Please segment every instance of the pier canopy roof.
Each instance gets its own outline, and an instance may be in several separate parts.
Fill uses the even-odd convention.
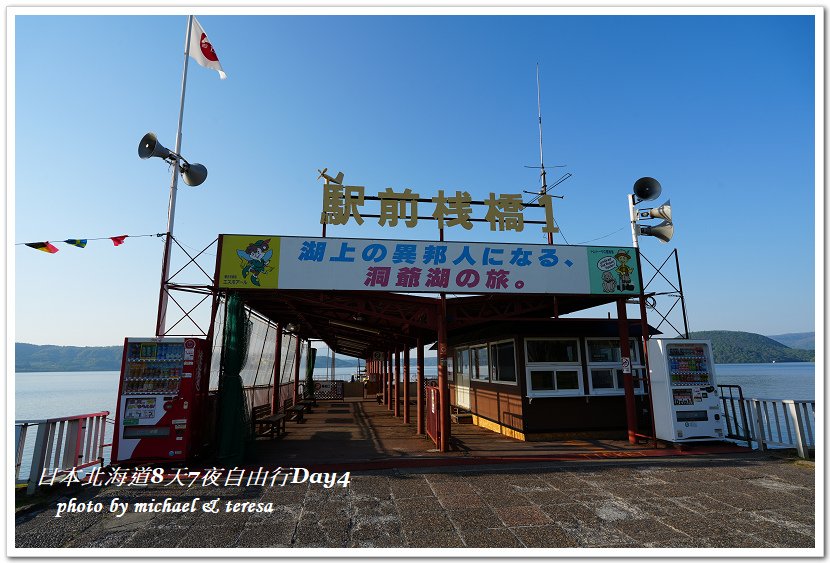
[[[436,341],[442,320],[449,332],[495,321],[523,322],[550,319],[641,294],[635,249],[627,247],[599,247],[554,245],[324,238],[271,235],[220,235],[215,284],[220,292],[237,292],[251,309],[305,339],[321,340],[338,353],[367,359],[372,353],[406,349]]]
[[[262,290],[240,289],[238,293],[249,307],[259,314],[304,338],[321,340],[337,353],[360,358],[370,357],[374,351],[387,351],[415,347],[419,338],[424,345],[437,341],[437,328],[441,311],[441,301],[439,296],[421,296],[388,292],[372,292],[301,290]],[[447,330],[452,331],[500,321],[501,325],[539,321],[614,302],[616,298],[611,296],[535,295],[510,295],[446,296]]]

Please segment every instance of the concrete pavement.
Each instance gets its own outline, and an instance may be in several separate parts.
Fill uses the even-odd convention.
[[[221,496],[223,501],[274,503],[274,513],[127,513],[121,519],[108,512],[75,514],[55,518],[57,499],[46,508],[15,516],[15,547],[20,548],[211,548],[212,553],[221,548],[553,548],[810,548],[815,546],[815,474],[812,465],[759,454],[586,462],[570,462],[353,472],[349,486],[326,489],[318,484],[287,484],[283,487],[184,487],[169,484],[144,487],[87,487],[74,497],[107,505],[115,498],[132,503],[164,498],[184,502]]]

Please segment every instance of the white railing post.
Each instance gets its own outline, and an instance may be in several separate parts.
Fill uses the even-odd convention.
[[[789,416],[792,421],[795,434],[795,444],[799,457],[804,458],[809,458],[809,447],[806,438],[804,422],[797,404],[792,400],[784,400],[783,403],[788,410]]]
[[[78,444],[78,435],[80,423],[80,420],[72,420],[66,422],[66,437],[64,441],[64,446],[60,466],[66,468],[74,467],[78,462],[76,455],[76,448]]]
[[[15,481],[19,480],[19,474],[21,469],[24,449],[25,442],[28,428],[28,424],[16,424],[15,427],[16,448],[15,463]]]
[[[758,444],[759,451],[765,451],[765,435],[764,431],[763,414],[759,400],[755,399],[751,399],[751,406],[755,413],[755,417],[753,417],[753,422],[755,426],[755,438]]]
[[[808,443],[815,446],[815,439],[813,433],[815,413],[815,401],[807,401],[801,404],[801,411],[804,417],[806,434]],[[813,417],[811,420],[810,413],[812,409]]]
[[[46,453],[47,435],[49,431],[50,424],[45,421],[38,424],[38,430],[34,447],[32,462],[29,477],[27,489],[27,495],[33,495],[39,485],[46,458]]]

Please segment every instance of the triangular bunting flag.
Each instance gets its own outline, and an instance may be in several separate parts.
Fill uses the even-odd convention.
[[[58,253],[59,249],[46,240],[45,242],[25,243],[26,246],[49,253]]]
[[[120,235],[122,236],[110,237],[110,238],[115,246],[118,246],[124,243],[125,239],[130,235]]]
[[[80,248],[84,248],[87,244],[87,239],[69,239],[62,241],[68,244],[73,245]]]

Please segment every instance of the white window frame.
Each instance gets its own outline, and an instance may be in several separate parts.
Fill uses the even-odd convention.
[[[470,369],[470,354],[469,347],[458,347],[454,349],[451,357],[448,357],[448,362],[451,361],[453,365],[451,370],[448,370],[451,375],[450,380],[454,382],[458,381],[457,373],[459,373],[456,359],[459,353],[466,355],[466,359],[465,363],[468,370]],[[464,373],[462,370],[460,373]]]
[[[585,396],[583,371],[582,367],[580,339],[576,337],[559,337],[555,338],[539,337],[524,338],[524,348],[526,372],[527,397],[550,397]],[[577,352],[577,359],[573,362],[529,362],[527,346],[530,341],[563,341],[575,343],[575,348]],[[533,390],[531,375],[532,371],[553,371],[554,385],[556,385],[556,372],[561,371],[577,371],[578,389],[550,390]]]
[[[519,373],[517,367],[517,348],[515,339],[502,339],[502,340],[487,342],[489,369],[490,383],[504,385],[518,386],[519,382]],[[498,373],[494,363],[494,356],[492,348],[496,345],[510,342],[513,346],[514,363],[514,373],[516,377],[514,381],[500,380],[494,376]]]
[[[624,388],[619,386],[618,372],[622,369],[620,362],[592,362],[590,356],[590,343],[597,341],[617,341],[619,347],[620,337],[592,337],[585,339],[585,344],[586,358],[588,370],[588,386],[590,395],[624,395]],[[632,375],[641,377],[645,375],[645,369],[640,358],[639,347],[635,338],[629,338]],[[592,375],[594,369],[599,370],[612,370],[612,377],[614,384],[614,388],[594,388]],[[634,379],[634,391],[635,395],[644,395],[644,386],[642,380],[638,381]]]
[[[469,355],[470,377],[470,381],[485,382],[490,382],[491,378],[492,368],[490,364],[490,347],[488,343],[485,343],[469,347]],[[487,366],[488,372],[486,377],[478,377],[478,361],[473,367],[473,360],[475,357],[474,351],[478,349],[484,349],[487,354]]]

